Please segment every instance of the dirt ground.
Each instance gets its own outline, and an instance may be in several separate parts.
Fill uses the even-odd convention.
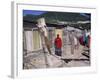
[[[51,50],[52,50],[52,54],[54,55],[50,55],[48,52],[44,53],[43,52],[42,50],[34,52],[32,52],[28,54],[23,56],[23,68],[26,69],[31,69],[46,68],[52,68],[67,67],[79,67],[86,66],[90,66],[90,59],[89,57],[91,56],[88,57],[82,54],[82,53],[86,53],[91,54],[85,50],[87,50],[89,49],[83,46],[79,45],[79,49],[75,50],[73,51],[75,51],[74,54],[71,54],[71,45],[67,44],[69,45],[63,46],[62,51],[62,56],[60,57],[56,56],[54,52],[55,52],[53,47]]]

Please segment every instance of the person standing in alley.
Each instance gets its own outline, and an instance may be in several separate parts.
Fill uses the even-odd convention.
[[[74,40],[74,47],[76,50],[79,49],[79,43],[77,33],[75,30],[73,35],[75,36],[73,36]]]
[[[79,44],[77,36],[77,34],[73,29],[71,32],[70,30],[69,40],[70,38],[71,48],[71,54],[74,54],[75,53],[75,49],[76,51],[79,47]]]
[[[61,56],[62,54],[62,41],[58,33],[56,38],[55,39],[55,43],[54,41],[55,47],[55,53],[57,56]]]

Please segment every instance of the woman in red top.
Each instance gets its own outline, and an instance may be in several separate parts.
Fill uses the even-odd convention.
[[[55,54],[59,56],[61,56],[62,52],[61,47],[62,49],[62,41],[60,37],[59,38],[59,34],[57,34],[57,36],[55,40]]]

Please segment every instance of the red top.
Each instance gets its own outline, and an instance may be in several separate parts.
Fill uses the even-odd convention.
[[[57,48],[61,48],[62,46],[62,41],[60,37],[57,37],[55,40],[55,45]]]

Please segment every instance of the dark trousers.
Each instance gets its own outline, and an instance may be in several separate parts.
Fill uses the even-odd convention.
[[[61,56],[62,55],[62,51],[61,48],[56,48],[55,46],[55,53],[57,56]]]

